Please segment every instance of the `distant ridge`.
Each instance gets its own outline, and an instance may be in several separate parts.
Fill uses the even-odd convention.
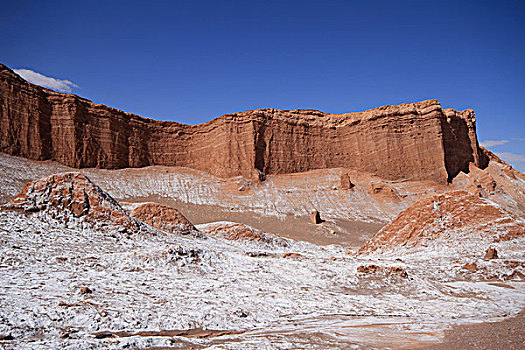
[[[37,160],[51,159],[76,168],[95,167],[108,169],[157,165],[190,167],[221,177],[241,176],[263,180],[265,175],[291,173],[326,168],[345,167],[366,171],[391,180],[430,180],[440,183],[447,183],[461,171],[468,172],[470,162],[481,168],[487,167],[488,158],[478,145],[474,112],[470,109],[458,112],[452,109],[442,109],[437,99],[394,106],[385,106],[362,112],[342,114],[329,114],[313,110],[277,110],[271,108],[228,114],[199,125],[190,125],[149,119],[98,104],[71,94],[59,93],[27,82],[7,67],[0,63],[0,151]]]

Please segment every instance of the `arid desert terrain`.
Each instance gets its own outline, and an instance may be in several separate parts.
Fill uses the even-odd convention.
[[[0,64],[0,347],[7,349],[405,349],[524,348],[523,310],[525,303],[525,176],[477,143],[475,111],[442,109],[437,99],[382,108],[346,114],[329,114],[312,110],[286,110],[266,109],[229,114],[197,126],[155,121],[96,104],[74,95],[58,93],[27,82]]]

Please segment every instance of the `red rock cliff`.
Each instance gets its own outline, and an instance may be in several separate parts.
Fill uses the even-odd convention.
[[[292,173],[322,168],[341,167],[354,168],[374,173],[387,179],[398,180],[407,179],[432,180],[444,184],[462,170],[468,171],[468,163],[473,162],[479,167],[484,168],[488,160],[478,146],[475,128],[475,118],[472,110],[458,112],[451,109],[443,110],[437,100],[382,107],[359,113],[329,114],[314,110],[285,110],[263,109],[225,115],[200,125],[186,125],[174,122],[156,121],[97,104],[74,95],[59,93],[29,83],[0,63],[0,151],[37,160],[52,159],[72,167],[122,168],[155,165],[182,166],[206,171],[217,176],[226,177],[241,175],[251,177],[261,174]]]

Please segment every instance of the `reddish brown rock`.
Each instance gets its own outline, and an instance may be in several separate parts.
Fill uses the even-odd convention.
[[[371,194],[377,197],[382,198],[388,200],[398,200],[400,199],[399,195],[396,190],[387,184],[381,181],[374,181],[370,183],[369,192]]]
[[[357,272],[360,273],[368,274],[377,272],[379,270],[379,266],[372,264],[370,265],[361,265],[357,267]]]
[[[355,185],[351,182],[350,177],[348,173],[345,173],[341,175],[340,180],[340,189],[344,190],[348,190],[353,188]]]
[[[475,272],[478,270],[477,264],[473,262],[471,263],[466,263],[462,268],[469,271],[470,272],[474,273]]]
[[[260,241],[264,240],[264,235],[248,226],[243,224],[232,223],[230,224],[219,225],[204,231],[206,235],[218,237],[222,237],[227,238],[231,240],[253,240]]]
[[[361,274],[373,275],[377,274],[389,276],[398,276],[403,278],[407,278],[408,274],[404,268],[397,266],[387,266],[389,267],[375,265],[374,263],[369,265],[361,265],[357,267],[357,272]]]
[[[497,248],[489,247],[486,252],[486,253],[484,257],[485,260],[498,259],[498,254],[496,249]]]
[[[221,177],[242,176],[257,180],[264,179],[265,175],[291,173],[326,168],[352,168],[372,173],[389,180],[430,180],[445,184],[461,171],[467,172],[470,161],[482,169],[487,165],[488,158],[478,146],[476,134],[474,111],[468,110],[459,112],[451,109],[442,109],[438,101],[431,100],[394,106],[385,106],[359,113],[329,114],[314,110],[277,110],[271,108],[228,114],[201,125],[184,125],[176,122],[156,121],[97,104],[74,95],[59,93],[28,83],[8,68],[0,64],[0,151],[14,155],[40,160],[52,159],[72,167],[122,168],[155,165],[181,166],[202,170]]]
[[[118,225],[125,229],[139,229],[139,223],[134,219],[108,194],[92,182],[84,175],[80,173],[63,173],[42,178],[26,184],[18,195],[11,201],[1,208],[5,210],[16,210],[31,213],[44,211],[50,215],[67,214],[60,218],[65,222],[69,221],[67,215],[85,218],[92,222],[103,222]]]
[[[466,235],[463,239],[480,237],[482,235],[491,237],[494,242],[502,240],[509,240],[525,234],[525,224],[512,213],[506,211],[495,203],[465,191],[456,191],[428,197],[414,204],[399,214],[391,223],[387,225],[371,238],[364,246],[360,248],[360,252],[366,252],[378,250],[389,250],[401,247],[411,247],[420,246],[425,242],[437,239],[445,239],[450,242],[454,242],[454,237],[461,234]]]
[[[182,215],[177,209],[155,203],[144,203],[134,209],[131,214],[132,216],[149,225],[158,229],[169,233],[188,234],[198,235],[198,231],[191,222]]]
[[[471,184],[471,192],[475,193],[481,196],[488,197],[493,194],[494,194],[497,188],[497,184],[493,177],[487,172],[480,169],[471,163],[469,166],[469,177]]]
[[[88,287],[83,287],[80,289],[80,293],[83,294],[90,294],[94,292]]]
[[[283,253],[283,255],[284,258],[298,259],[302,258],[302,255],[298,253],[292,252],[287,252]]]
[[[259,243],[263,243],[282,246],[287,246],[286,241],[278,237],[262,232],[244,224],[229,222],[218,222],[199,226],[199,231],[206,236],[224,238],[230,240],[251,241]]]
[[[474,274],[475,272],[478,276],[471,276],[477,280],[495,281],[496,280],[502,281],[515,280],[520,280],[522,281],[525,277],[524,270],[525,272],[525,263],[518,261],[500,260],[500,264],[505,268],[503,271],[495,269],[490,265],[484,265],[486,266],[478,265],[474,262],[469,263],[465,263],[461,268]]]
[[[520,178],[520,179],[525,181],[525,174],[524,174],[519,171],[515,169],[509,164],[502,160],[497,156],[489,150],[481,146],[480,147],[481,151],[484,153],[489,160],[490,161],[500,164],[503,168],[504,173],[512,179]]]
[[[320,217],[320,213],[316,210],[315,210],[311,213],[311,217],[310,220],[312,224],[319,224],[323,222],[321,218]]]

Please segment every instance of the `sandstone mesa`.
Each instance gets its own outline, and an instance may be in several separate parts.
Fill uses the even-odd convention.
[[[97,104],[75,95],[55,92],[27,82],[0,63],[0,151],[13,155],[39,160],[53,160],[75,168],[95,167],[109,169],[158,165],[187,167],[205,171],[220,177],[242,176],[254,179],[264,179],[264,175],[302,172],[316,169],[345,167],[369,172],[390,180],[432,180],[438,183],[448,183],[461,171],[467,172],[471,162],[481,169],[487,166],[488,158],[477,143],[474,110],[457,111],[442,108],[436,99],[393,106],[385,106],[362,112],[341,114],[329,114],[314,110],[278,110],[271,108],[228,114],[200,125],[186,125],[175,122],[156,121]]]

